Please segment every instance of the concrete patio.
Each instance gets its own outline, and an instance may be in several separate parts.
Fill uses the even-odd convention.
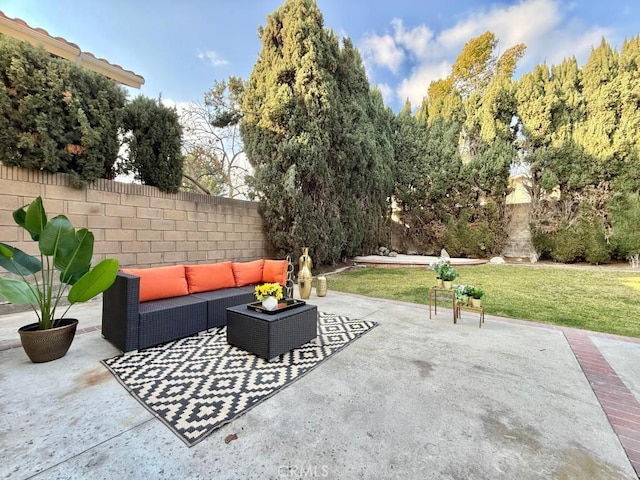
[[[99,362],[120,352],[100,336],[101,300],[71,309],[71,316],[80,319],[80,330],[66,357],[50,363],[33,365],[17,345],[17,327],[34,321],[31,312],[0,316],[0,425],[1,477],[15,479],[116,479],[129,478],[276,479],[280,478],[523,479],[636,479],[632,462],[640,461],[640,371],[640,344],[637,340],[488,317],[482,329],[478,329],[477,314],[467,312],[456,326],[450,310],[443,309],[430,321],[428,307],[331,292],[325,297],[308,299],[322,311],[377,321],[381,325],[284,390],[189,449],[132,397]],[[228,435],[237,434],[237,439],[225,444]]]

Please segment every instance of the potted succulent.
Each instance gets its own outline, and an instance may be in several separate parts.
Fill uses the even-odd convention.
[[[50,361],[65,355],[73,340],[78,320],[64,317],[73,304],[87,301],[109,288],[115,280],[119,265],[116,259],[106,259],[91,268],[94,240],[93,234],[85,228],[76,231],[67,217],[61,214],[48,221],[41,197],[37,197],[32,203],[13,212],[13,217],[16,224],[26,230],[33,241],[38,243],[39,258],[28,254],[19,249],[0,242],[0,266],[20,278],[0,277],[0,295],[13,304],[30,305],[36,314],[39,322],[20,327],[19,332],[24,350],[34,363]],[[69,304],[61,315],[58,308],[65,294]]]

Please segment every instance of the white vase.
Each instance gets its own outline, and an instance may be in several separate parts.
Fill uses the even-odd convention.
[[[276,296],[269,296],[262,300],[262,305],[266,310],[271,311],[275,310],[276,309],[278,305],[278,300],[274,297]]]

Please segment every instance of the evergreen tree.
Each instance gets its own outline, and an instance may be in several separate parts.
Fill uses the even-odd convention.
[[[390,136],[390,116],[384,108],[379,94],[371,93],[359,55],[347,39],[341,49],[336,36],[324,29],[321,13],[314,0],[287,0],[284,5],[268,17],[266,26],[259,30],[263,48],[247,83],[242,105],[244,114],[241,129],[247,156],[255,171],[248,181],[259,195],[267,236],[276,255],[296,254],[304,246],[308,246],[316,262],[332,262],[344,255],[367,252],[385,236],[386,201],[390,193],[389,163],[392,159]]]
[[[0,36],[0,76],[4,85],[0,90],[0,148],[4,164],[70,174],[78,186],[98,178],[113,178],[120,143],[118,135],[121,127],[122,112],[126,98],[124,90],[112,80],[63,59],[51,57],[45,50],[6,36]]]
[[[527,154],[539,147],[550,145],[553,128],[553,111],[557,102],[551,82],[550,71],[546,64],[536,65],[532,72],[524,74],[517,83],[516,95],[517,103],[517,115],[522,126],[522,133],[526,140]]]
[[[575,57],[567,58],[557,66],[551,66],[551,77],[554,99],[554,106],[551,119],[552,129],[549,134],[551,144],[555,146],[561,146],[573,140],[576,126],[583,122],[586,114],[584,100],[582,92],[582,76]]]
[[[623,44],[620,56],[619,73],[616,80],[620,94],[620,114],[617,128],[613,137],[614,148],[618,155],[620,163],[619,175],[614,181],[619,190],[627,192],[640,192],[640,36],[636,36],[630,40],[626,40]]]
[[[577,126],[575,135],[576,141],[594,160],[589,169],[593,176],[593,183],[610,180],[617,172],[617,156],[613,142],[620,116],[620,93],[617,83],[619,56],[617,52],[603,39],[600,45],[592,51],[589,58],[582,69],[582,93],[585,101],[586,111],[586,116],[583,122]]]
[[[122,173],[133,173],[136,179],[147,185],[154,186],[165,192],[174,193],[178,191],[182,180],[183,159],[181,151],[181,131],[176,110],[165,106],[160,102],[143,96],[139,96],[127,105],[124,117],[124,126],[128,139],[128,158],[121,167]]]

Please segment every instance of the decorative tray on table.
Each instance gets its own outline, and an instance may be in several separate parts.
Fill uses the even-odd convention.
[[[275,314],[284,311],[302,306],[306,304],[306,302],[301,300],[293,299],[284,299],[279,301],[277,308],[273,310],[268,310],[263,307],[261,302],[254,302],[247,305],[247,308],[261,313],[268,314]]]

